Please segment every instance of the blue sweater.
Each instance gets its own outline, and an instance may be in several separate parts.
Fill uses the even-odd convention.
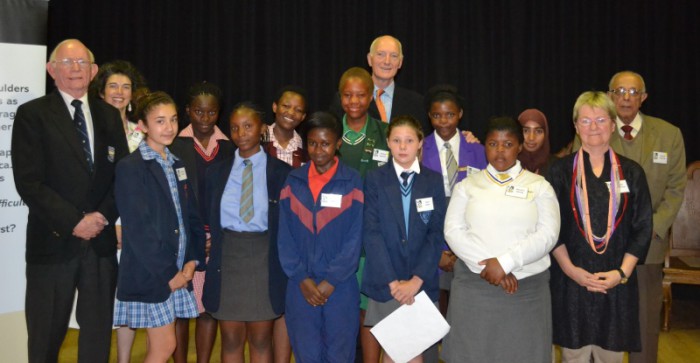
[[[310,163],[292,171],[289,175],[280,195],[280,215],[278,241],[279,257],[283,270],[292,281],[299,283],[308,277],[318,281],[326,280],[333,286],[349,281],[356,283],[355,274],[358,264],[362,243],[362,235],[364,195],[362,189],[362,182],[359,174],[339,161],[336,173],[322,189],[317,202],[313,200],[308,178]],[[321,194],[335,194],[342,195],[341,208],[321,207]]]

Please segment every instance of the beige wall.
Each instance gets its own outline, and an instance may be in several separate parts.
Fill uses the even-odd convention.
[[[0,314],[0,325],[3,329],[0,329],[0,355],[3,362],[15,362],[19,363],[28,361],[27,350],[27,335],[24,311]]]

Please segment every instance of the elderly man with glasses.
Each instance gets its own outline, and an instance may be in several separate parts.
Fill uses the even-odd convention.
[[[12,133],[12,155],[14,178],[17,191],[29,208],[26,243],[26,287],[25,310],[28,333],[29,362],[55,362],[66,333],[75,293],[79,291],[76,316],[80,326],[78,362],[108,362],[110,354],[112,314],[117,271],[115,222],[117,214],[113,193],[115,165],[127,152],[126,140],[118,110],[106,103],[87,95],[88,85],[97,72],[94,56],[78,39],[68,39],[58,44],[51,54],[46,67],[58,90],[19,106]]]
[[[642,351],[629,353],[629,363],[657,362],[658,344],[661,310],[663,301],[662,280],[662,271],[664,256],[668,246],[669,230],[681,206],[686,182],[686,157],[683,137],[679,128],[661,119],[643,114],[639,110],[648,95],[642,75],[631,71],[621,71],[612,76],[609,85],[609,95],[615,104],[618,116],[616,120],[617,128],[609,142],[614,151],[637,162],[643,167],[650,190],[653,212],[653,223],[652,240],[645,260],[635,268],[639,282],[639,311]],[[573,150],[579,149],[580,141],[577,136]]]

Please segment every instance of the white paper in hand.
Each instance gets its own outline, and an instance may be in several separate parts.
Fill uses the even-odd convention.
[[[407,362],[417,356],[444,337],[450,331],[450,326],[424,291],[415,296],[415,302],[411,305],[403,305],[372,328],[371,332],[377,339],[386,353],[397,363]]]

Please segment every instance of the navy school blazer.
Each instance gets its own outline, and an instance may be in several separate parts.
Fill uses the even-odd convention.
[[[207,171],[205,198],[207,214],[205,220],[210,227],[211,243],[209,261],[206,267],[206,276],[202,300],[207,312],[217,312],[219,308],[222,281],[221,276],[221,261],[223,233],[220,214],[222,196],[236,156],[234,155],[209,167]],[[287,280],[280,264],[277,243],[277,238],[279,218],[279,195],[287,176],[292,169],[288,164],[266,154],[267,160],[266,175],[267,179],[268,207],[269,257],[268,263],[269,269],[269,295],[273,310],[277,314],[284,313],[284,308]]]
[[[409,215],[409,232],[407,236],[406,231],[400,186],[392,161],[368,173],[365,180],[364,245],[366,256],[361,292],[375,300],[383,303],[392,299],[388,285],[393,280],[409,280],[414,274],[423,280],[422,290],[426,292],[432,301],[437,301],[439,292],[438,271],[438,263],[442,252],[444,220],[447,207],[445,197],[442,176],[420,164],[420,174],[414,174]],[[432,198],[433,211],[417,212],[417,199]]]
[[[118,163],[116,172],[115,195],[118,209],[122,220],[123,246],[119,270],[117,298],[122,301],[137,301],[151,303],[163,302],[169,297],[171,292],[168,283],[179,270],[176,263],[180,233],[186,233],[188,237],[184,263],[194,260],[198,261],[198,270],[203,270],[205,263],[205,235],[202,221],[199,215],[194,190],[189,179],[178,180],[178,194],[185,230],[181,231],[166,176],[161,167],[156,160],[144,160],[140,152],[137,150]],[[184,164],[178,160],[172,166],[177,176],[178,169],[184,170]]]

